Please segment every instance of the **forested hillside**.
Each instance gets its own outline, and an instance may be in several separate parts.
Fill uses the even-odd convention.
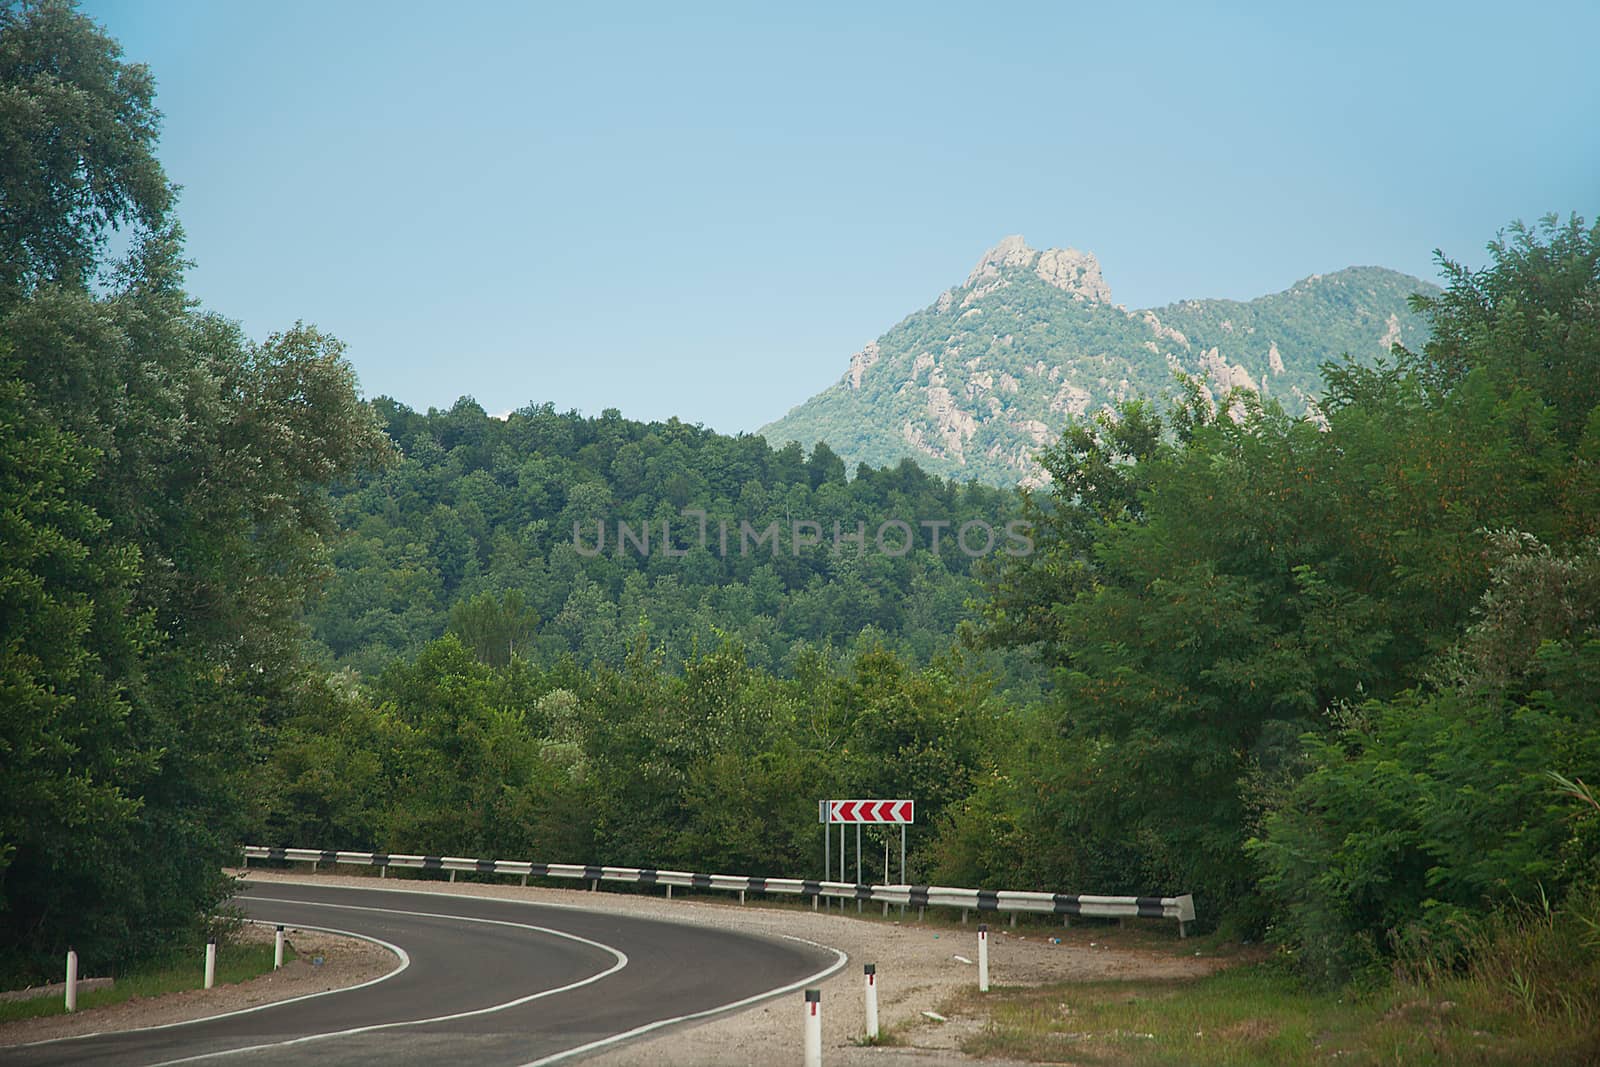
[[[823,443],[806,455],[797,444],[774,450],[761,437],[731,437],[678,422],[643,424],[609,412],[595,419],[533,405],[496,420],[465,398],[449,410],[419,414],[385,399],[374,405],[395,446],[399,461],[338,493],[335,510],[346,532],[334,556],[339,572],[312,615],[312,630],[341,665],[372,674],[453,628],[490,663],[504,663],[512,652],[539,663],[570,654],[577,663],[620,666],[636,640],[645,639],[674,662],[727,636],[739,639],[756,666],[787,674],[803,648],[846,649],[864,635],[924,664],[947,646],[981,590],[973,565],[1026,547],[1007,524],[1021,518],[1016,492],[931,478],[911,463],[852,471]]]

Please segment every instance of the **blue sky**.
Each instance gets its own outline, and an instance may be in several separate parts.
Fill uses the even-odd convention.
[[[1117,301],[1137,308],[1189,297],[1253,297],[1350,264],[1378,264],[1433,278],[1433,248],[1477,265],[1498,228],[1551,211],[1600,214],[1600,4],[1038,5],[499,5],[91,0],[83,7],[156,74],[165,123],[161,158],[182,192],[194,295],[259,337],[303,319],[342,337],[368,395],[387,394],[422,410],[470,394],[492,413],[534,402],[752,431],[840,377],[852,352],[963,278],[985,248],[1012,232],[1038,247],[1070,245],[1097,253]]]

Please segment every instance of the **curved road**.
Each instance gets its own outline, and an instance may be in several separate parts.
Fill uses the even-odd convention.
[[[252,919],[359,934],[401,949],[409,962],[382,980],[354,988],[191,1023],[0,1049],[0,1063],[114,1065],[225,1064],[243,1067],[265,1064],[429,1064],[464,1062],[521,1067],[576,1059],[643,1030],[654,1030],[813,982],[843,965],[844,954],[799,940],[779,939],[557,905],[366,888],[246,883],[236,899]]]

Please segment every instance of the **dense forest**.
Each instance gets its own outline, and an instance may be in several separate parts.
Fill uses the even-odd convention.
[[[910,464],[848,472],[833,451],[533,406],[496,420],[468,401],[428,414],[362,398],[337,340],[304,324],[257,342],[186,295],[174,193],[154,156],[158,124],[149,75],[65,2],[0,6],[0,537],[0,976],[48,975],[70,939],[91,966],[120,967],[203,921],[230,891],[221,871],[244,841],[776,874],[816,873],[816,798],[832,794],[917,797],[911,877],[946,884],[1090,892],[1194,892],[1204,922],[1240,937],[1268,936],[1303,975],[1333,984],[1384,974],[1403,956],[1457,965],[1489,917],[1529,900],[1600,925],[1600,719],[1600,228],[1575,217],[1509,228],[1477,271],[1441,259],[1448,288],[1414,301],[1432,339],[1376,365],[1329,363],[1318,421],[1247,393],[1217,398],[1179,381],[1176,401],[1137,401],[1063,426],[1044,489],[997,490],[933,479]],[[989,552],[969,553],[952,533],[975,523],[999,533]],[[894,519],[912,536],[905,551],[876,537]],[[1005,533],[1020,518],[1030,551]]]
[[[447,410],[418,414],[385,398],[374,405],[394,447],[396,461],[336,494],[336,514],[347,533],[336,549],[337,576],[312,614],[312,631],[341,665],[370,675],[452,629],[493,663],[514,652],[539,663],[570,654],[578,663],[619,667],[641,633],[674,664],[723,635],[739,639],[754,664],[785,675],[806,648],[842,651],[868,636],[922,665],[945,648],[981,590],[975,568],[1028,548],[1025,530],[1005,528],[1022,517],[1014,491],[931,478],[912,463],[851,471],[827,446],[773,448],[760,436],[731,437],[679,422],[644,424],[609,411],[594,419],[533,405],[496,420],[467,398]],[[1028,674],[1019,657],[1011,657],[1015,674]]]

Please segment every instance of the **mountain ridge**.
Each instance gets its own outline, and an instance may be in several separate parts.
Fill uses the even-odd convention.
[[[1302,278],[1286,289],[1244,301],[1214,298],[1180,300],[1160,307],[1130,310],[1114,301],[1095,254],[1069,247],[1035,250],[1013,234],[984,252],[964,282],[947,290],[853,354],[841,378],[757,432],[775,442],[825,443],[848,462],[882,466],[909,457],[935,474],[998,484],[1041,484],[1047,477],[1032,457],[1057,438],[1066,422],[1139,395],[1156,397],[1172,391],[1175,371],[1201,378],[1208,393],[1247,387],[1300,413],[1321,387],[1320,364],[1347,354],[1369,364],[1399,343],[1415,347],[1426,335],[1426,323],[1407,306],[1410,293],[1438,291],[1421,280],[1383,267],[1355,266]]]

